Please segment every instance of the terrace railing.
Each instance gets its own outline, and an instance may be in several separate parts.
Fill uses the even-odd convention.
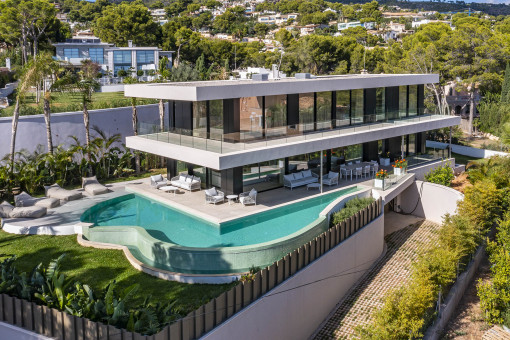
[[[404,117],[397,113],[393,115],[387,114],[386,117],[377,114],[354,118],[343,118],[330,121],[297,124],[274,127],[258,128],[252,130],[226,134],[222,133],[221,128],[211,129],[208,133],[205,128],[196,129],[166,128],[161,129],[159,124],[142,122],[138,124],[139,137],[219,153],[228,153],[296,142],[350,134],[430,121],[441,119],[445,115],[420,115],[408,117]]]

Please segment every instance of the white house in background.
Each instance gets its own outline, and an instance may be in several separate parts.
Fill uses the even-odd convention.
[[[275,14],[259,16],[257,20],[258,20],[259,23],[272,24],[281,25],[286,23],[291,19],[296,20],[298,16],[298,14],[296,13],[284,14],[279,13],[275,13]]]
[[[158,69],[159,59],[165,56],[169,58],[169,65],[172,65],[172,59],[173,51],[163,51],[157,47],[139,47],[128,41],[128,47],[115,47],[115,45],[102,42],[98,38],[91,36],[77,36],[64,42],[52,44],[56,47],[56,52],[55,59],[67,62],[78,68],[81,66],[81,62],[88,59],[99,64],[103,72],[112,72],[115,77],[119,70],[141,70],[146,71]]]
[[[358,27],[363,27],[367,29],[367,30],[371,30],[375,28],[375,22],[368,22],[362,23],[359,21],[354,21],[350,22],[338,23],[337,26],[339,31],[342,31],[349,28]]]

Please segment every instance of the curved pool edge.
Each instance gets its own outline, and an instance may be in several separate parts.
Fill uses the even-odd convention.
[[[320,212],[318,218],[311,223],[295,232],[284,237],[258,244],[233,247],[211,248],[203,248],[185,247],[172,243],[164,242],[153,237],[142,227],[134,226],[103,227],[83,228],[83,233],[90,244],[113,245],[124,247],[126,256],[136,259],[135,267],[143,265],[148,266],[149,270],[164,274],[170,278],[167,279],[183,282],[192,282],[197,277],[213,277],[208,282],[217,281],[219,277],[228,278],[232,281],[232,277],[236,277],[248,271],[250,267],[265,267],[273,263],[294,250],[305,244],[329,228],[329,215],[342,207],[346,201],[354,197],[367,196],[371,191],[369,187],[357,186],[358,190],[341,196],[336,199]],[[141,255],[140,259],[128,249],[133,246]],[[189,269],[191,264],[194,268],[193,274]],[[159,264],[167,269],[155,267]],[[151,264],[144,263],[144,259]],[[185,263],[186,267],[181,266]]]
[[[169,271],[153,267],[138,260],[131,252],[127,246],[109,243],[105,243],[90,241],[84,238],[82,233],[77,233],[77,241],[81,246],[99,249],[105,249],[122,250],[129,263],[136,269],[150,275],[161,279],[191,284],[227,284],[239,280],[243,273],[231,274],[212,274],[208,275],[198,274],[186,274]]]

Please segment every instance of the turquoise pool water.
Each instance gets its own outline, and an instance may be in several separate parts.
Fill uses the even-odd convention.
[[[287,236],[303,228],[318,218],[320,212],[328,205],[341,196],[358,191],[357,186],[327,194],[241,218],[223,223],[219,225],[208,222],[139,195],[133,194],[125,196],[123,200],[115,199],[93,207],[83,214],[81,220],[99,226],[139,226],[145,229],[151,236],[164,242],[169,242],[187,247],[207,248],[214,247],[231,247],[251,245],[270,241]]]

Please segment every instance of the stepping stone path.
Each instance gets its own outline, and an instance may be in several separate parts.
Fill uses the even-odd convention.
[[[433,246],[438,240],[439,225],[429,221],[421,221],[386,236],[387,252],[360,281],[357,286],[348,293],[336,308],[335,312],[316,334],[315,339],[355,339],[355,327],[366,324],[371,320],[372,314],[381,308],[388,292],[405,284],[410,276],[410,269],[417,256]]]

